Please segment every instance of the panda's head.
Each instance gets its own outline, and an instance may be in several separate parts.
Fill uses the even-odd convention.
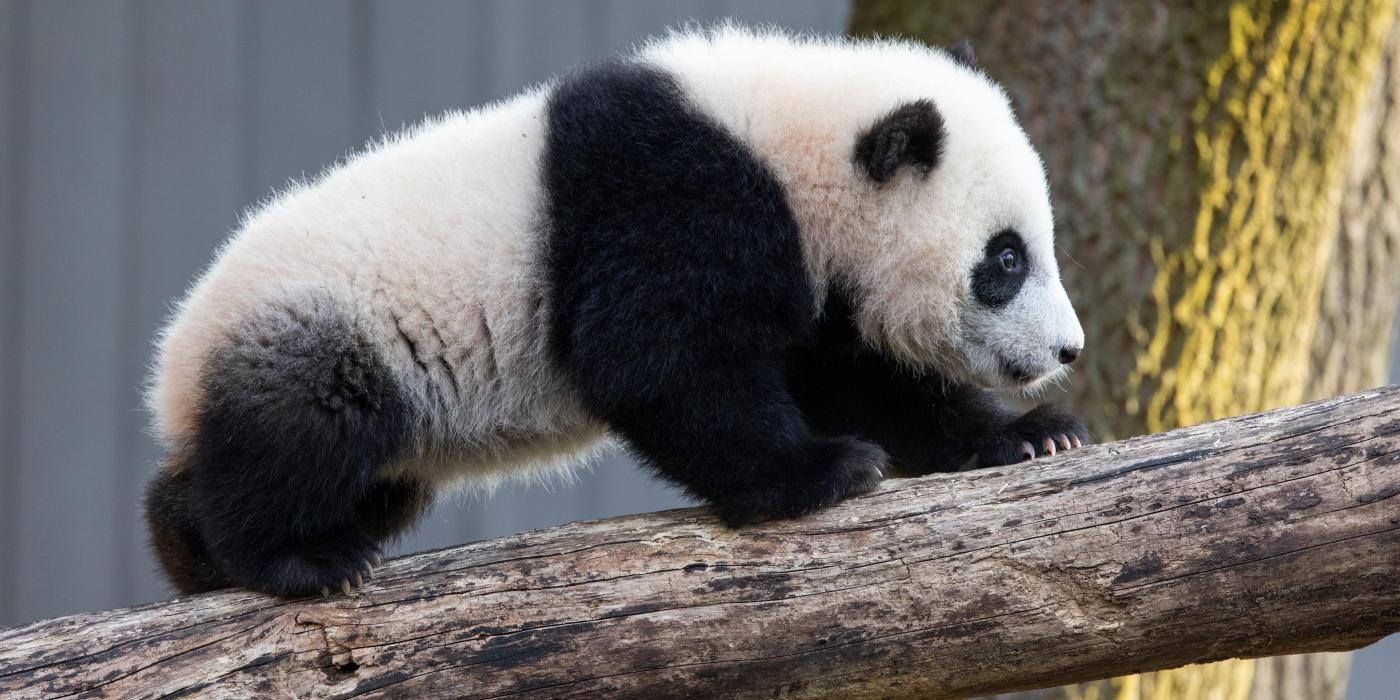
[[[1042,163],[1015,118],[1002,90],[971,65],[969,52],[928,50],[934,60],[929,70],[938,78],[926,94],[907,94],[870,112],[855,135],[851,158],[859,196],[865,199],[859,268],[855,278],[858,322],[867,338],[915,365],[930,366],[956,379],[991,387],[1028,389],[1059,375],[1082,351],[1085,335],[1060,280],[1053,237],[1053,219]]]

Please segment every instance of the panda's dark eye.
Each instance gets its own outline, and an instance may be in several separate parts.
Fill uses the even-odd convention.
[[[991,308],[999,308],[1010,302],[1019,292],[1028,276],[1033,261],[1026,256],[1023,238],[1014,229],[1005,229],[993,235],[985,244],[984,257],[972,270],[971,289],[975,298],[984,305]]]
[[[1002,250],[999,255],[999,259],[1002,269],[1006,272],[1013,273],[1019,270],[1021,262],[1019,254],[1013,249],[1009,247]]]

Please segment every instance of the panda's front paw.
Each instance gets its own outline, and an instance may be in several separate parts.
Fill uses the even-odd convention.
[[[795,518],[827,508],[842,500],[867,493],[875,489],[890,471],[890,459],[885,450],[875,443],[852,437],[813,440],[799,448],[774,459],[771,478],[755,482],[725,496],[711,499],[711,508],[730,527],[774,519]]]
[[[1003,430],[980,441],[975,460],[969,468],[999,466],[1029,460],[1041,456],[1049,456],[1061,451],[1092,444],[1091,438],[1082,420],[1060,407],[1052,404],[1042,404],[1008,424]]]

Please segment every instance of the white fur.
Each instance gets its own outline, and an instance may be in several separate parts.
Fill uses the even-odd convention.
[[[422,413],[418,449],[399,467],[432,479],[466,473],[494,482],[493,474],[522,467],[562,467],[605,435],[603,427],[584,413],[571,386],[546,356],[542,290],[534,229],[540,217],[539,162],[542,150],[544,91],[538,88],[512,100],[464,114],[453,113],[402,134],[332,169],[313,184],[294,187],[250,215],[183,302],[161,338],[151,395],[158,435],[176,447],[191,437],[203,359],[259,306],[326,290],[353,311]],[[409,337],[423,356],[437,356],[452,367],[456,382],[435,362],[424,379],[398,330]]]
[[[914,366],[932,366],[956,378],[991,386],[1007,386],[1001,360],[1010,360],[1046,379],[1059,371],[1058,348],[1083,346],[1083,332],[1061,285],[1053,245],[1053,219],[1041,160],[1017,123],[1004,92],[982,74],[954,62],[943,51],[908,42],[808,39],[797,43],[782,33],[757,33],[724,24],[712,31],[676,33],[645,46],[642,53],[677,74],[691,99],[756,150],[782,180],[807,241],[807,263],[818,300],[834,278],[853,282],[861,292],[856,314],[864,335]],[[855,167],[852,156],[860,132],[903,103],[929,98],[941,112],[947,137],[940,162],[926,180],[909,168],[885,186],[877,186]],[[1025,241],[1034,274],[1012,304],[1000,310],[987,310],[970,297],[971,270],[983,254],[986,241],[1004,228],[1017,229]]]
[[[542,220],[539,172],[548,85],[467,113],[452,113],[400,134],[330,169],[315,182],[294,186],[250,214],[181,304],[160,338],[149,400],[158,436],[176,450],[192,437],[204,358],[261,306],[318,294],[337,299],[373,341],[421,410],[418,445],[398,467],[434,481],[465,476],[486,487],[508,474],[566,468],[606,435],[605,427],[584,413],[574,389],[548,358],[536,229]],[[1052,248],[1052,221],[1041,165],[997,87],[938,51],[906,43],[805,39],[722,26],[713,30],[675,33],[641,47],[640,55],[677,75],[693,103],[755,149],[784,183],[804,234],[816,314],[829,282],[846,278],[860,289],[858,320],[865,335],[914,365],[932,365],[958,377],[992,385],[1003,380],[985,367],[988,351],[1039,368],[1035,348],[1082,343],[1082,333],[1060,285]],[[862,130],[905,100],[931,98],[942,113],[949,136],[941,162],[927,180],[907,171],[879,189],[853,167],[854,141]],[[1014,303],[991,313],[968,298],[969,274],[989,236],[1007,226],[1021,231],[1038,268]],[[425,354],[451,365],[456,382],[436,363],[425,378],[398,334],[401,330]]]

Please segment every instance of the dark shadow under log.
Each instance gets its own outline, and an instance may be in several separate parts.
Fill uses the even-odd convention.
[[[1028,465],[888,482],[878,492],[806,519],[727,530],[699,510],[683,510],[575,524],[394,560],[355,595],[282,601],[235,590],[121,610],[73,616],[0,631],[0,697],[201,695],[219,697],[660,697],[687,695],[950,698],[1039,687],[1220,659],[1357,648],[1400,629],[1400,387],[1073,451]]]

